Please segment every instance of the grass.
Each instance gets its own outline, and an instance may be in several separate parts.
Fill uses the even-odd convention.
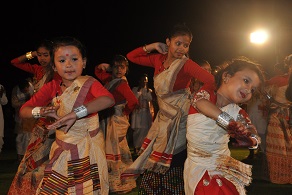
[[[0,154],[0,195],[4,195],[8,192],[10,185],[17,170],[18,164],[16,158],[16,154],[15,149],[7,148],[4,147],[3,151]],[[292,184],[282,184],[284,185],[270,183],[270,182],[262,180],[257,180],[255,179],[250,186],[246,187],[248,192],[247,195],[285,195],[292,194]],[[238,160],[242,161],[247,157],[249,153],[248,149],[231,148],[231,156]],[[138,195],[138,188],[135,188],[134,190],[125,195]],[[139,185],[141,179],[140,177],[137,181]],[[109,195],[114,195],[117,193],[112,193]],[[252,164],[252,161],[246,163]]]

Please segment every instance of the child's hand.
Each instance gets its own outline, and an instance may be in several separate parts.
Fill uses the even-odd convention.
[[[63,128],[58,130],[63,130],[65,134],[66,133],[68,132],[68,131],[72,126],[75,122],[77,118],[76,114],[74,113],[76,112],[70,112],[70,113],[64,116],[52,124],[47,126],[47,129],[53,130],[51,129],[57,129],[62,127]]]
[[[47,107],[42,107],[40,111],[41,116],[46,116],[51,117],[55,119],[59,119],[59,116],[57,115],[57,111],[59,108],[59,106],[49,106]]]
[[[98,65],[98,68],[105,71],[110,71],[110,64],[106,63],[102,63]]]
[[[168,52],[168,46],[164,43],[158,42],[156,43],[155,44],[155,48],[159,53],[163,54],[167,54]]]
[[[234,121],[234,120],[230,122],[227,128],[227,130],[231,137],[246,136],[244,137],[249,136],[251,135],[251,134],[250,130],[246,128],[246,126],[240,122],[238,121]]]
[[[237,142],[232,144],[234,145],[232,146],[239,147],[250,147],[256,144],[255,142],[254,144],[254,140],[251,136],[252,133],[250,132],[252,131],[256,128],[252,125],[251,124],[246,127],[247,126],[243,124],[239,121],[231,121],[227,129],[231,137],[235,138]]]

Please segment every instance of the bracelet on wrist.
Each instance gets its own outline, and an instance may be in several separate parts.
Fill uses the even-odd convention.
[[[79,119],[88,115],[87,110],[87,108],[83,105],[81,106],[80,106],[74,109],[74,111],[77,117],[77,119]]]
[[[233,117],[231,117],[228,113],[224,112],[223,112],[219,114],[217,119],[216,122],[218,125],[225,129],[227,129],[228,125],[229,125],[230,121],[234,120]]]
[[[32,51],[28,51],[30,52],[27,52],[25,56],[26,56],[27,59],[30,60],[34,58],[32,55]]]
[[[146,45],[146,43],[143,47],[143,50],[147,53],[149,54],[151,52],[147,50]]]
[[[41,113],[40,112],[42,108],[43,107],[36,107],[32,109],[32,114],[33,118],[37,119],[41,117]]]
[[[260,141],[258,140],[260,140],[257,135],[253,134],[251,134],[251,138],[256,140],[256,145],[254,146],[249,147],[248,149],[258,149],[258,147],[260,143]]]

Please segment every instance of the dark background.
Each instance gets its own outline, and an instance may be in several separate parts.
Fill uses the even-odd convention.
[[[199,59],[207,59],[214,68],[224,61],[240,55],[244,55],[261,63],[270,77],[273,73],[273,66],[276,62],[292,52],[292,0],[264,0],[260,1],[244,0],[207,0],[203,1],[193,0],[129,0],[85,1],[61,0],[57,1],[32,0],[19,2],[13,1],[2,3],[0,17],[1,24],[0,61],[1,66],[0,77],[0,82],[6,89],[10,98],[11,89],[19,79],[26,77],[26,73],[10,65],[10,60],[36,48],[35,44],[42,39],[50,39],[57,36],[69,35],[78,38],[87,46],[88,54],[88,60],[86,74],[94,76],[94,66],[102,62],[110,62],[114,54],[126,55],[131,50],[145,44],[159,41],[165,43],[166,36],[172,26],[179,22],[185,22],[193,33],[194,37],[190,49],[190,57],[195,61]],[[257,27],[265,27],[270,31],[271,35],[269,42],[261,46],[252,45],[249,41],[249,34]],[[130,63],[130,70],[128,77],[131,88],[136,84],[140,75],[148,73],[152,83],[153,72],[151,68],[144,68]]]

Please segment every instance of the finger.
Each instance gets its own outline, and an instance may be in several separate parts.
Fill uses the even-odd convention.
[[[69,130],[68,126],[67,128],[64,129],[64,133],[67,134]]]

